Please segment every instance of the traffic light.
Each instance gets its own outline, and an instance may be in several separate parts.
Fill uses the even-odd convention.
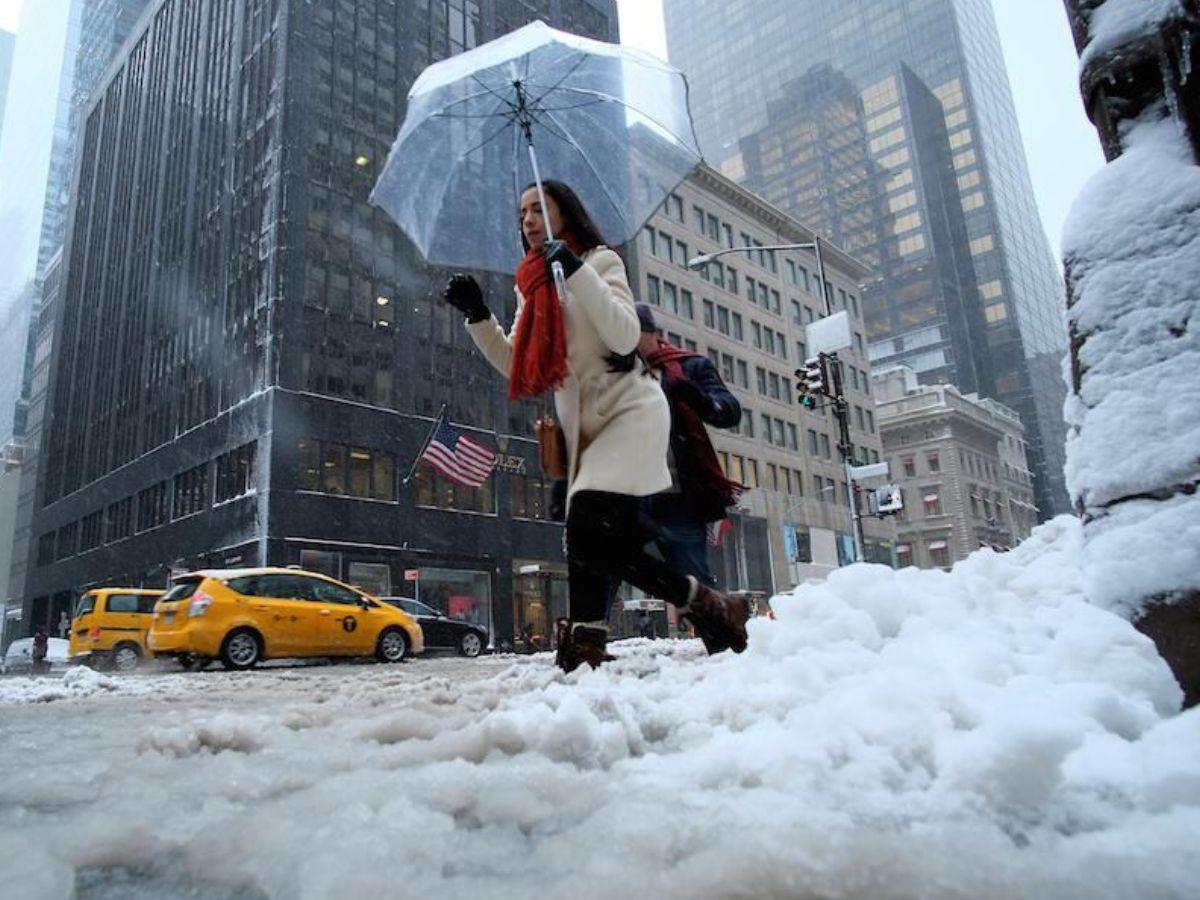
[[[829,397],[833,396],[832,386],[830,382],[827,358],[824,353],[805,360],[801,378],[806,387],[807,393],[814,396],[821,395]]]
[[[818,404],[818,399],[816,395],[812,393],[808,382],[807,371],[803,368],[797,368],[794,373],[797,380],[796,387],[798,398],[798,403],[803,407],[810,410],[816,408]]]

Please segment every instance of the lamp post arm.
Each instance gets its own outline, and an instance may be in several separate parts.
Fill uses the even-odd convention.
[[[700,268],[717,258],[728,254],[761,251],[810,250],[816,249],[819,254],[819,242],[813,242],[782,244],[766,246],[748,245],[740,247],[724,248],[707,254],[703,254],[688,261],[687,267],[693,269]]]

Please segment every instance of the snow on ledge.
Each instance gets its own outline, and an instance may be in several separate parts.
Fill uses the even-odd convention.
[[[1108,0],[1093,11],[1089,27],[1090,39],[1080,57],[1080,73],[1096,60],[1133,39],[1152,34],[1167,20],[1184,15],[1180,0]]]

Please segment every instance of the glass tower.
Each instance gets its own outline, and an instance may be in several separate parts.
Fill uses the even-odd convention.
[[[1027,430],[1038,505],[1043,518],[1069,509],[1062,473],[1065,433],[1061,412],[1065,393],[1061,364],[1067,345],[1061,277],[1040,225],[989,0],[762,0],[753,4],[706,0],[664,0],[669,56],[688,75],[700,144],[711,164],[863,258],[875,271],[877,279],[864,290],[872,361],[876,369],[892,363],[909,365],[928,383],[945,382],[995,398],[1019,411]]]

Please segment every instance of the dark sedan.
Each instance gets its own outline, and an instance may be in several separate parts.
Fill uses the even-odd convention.
[[[467,657],[476,657],[488,644],[488,630],[480,625],[448,617],[435,609],[414,599],[402,597],[381,597],[383,601],[401,609],[415,618],[423,631],[426,649],[452,649]]]

